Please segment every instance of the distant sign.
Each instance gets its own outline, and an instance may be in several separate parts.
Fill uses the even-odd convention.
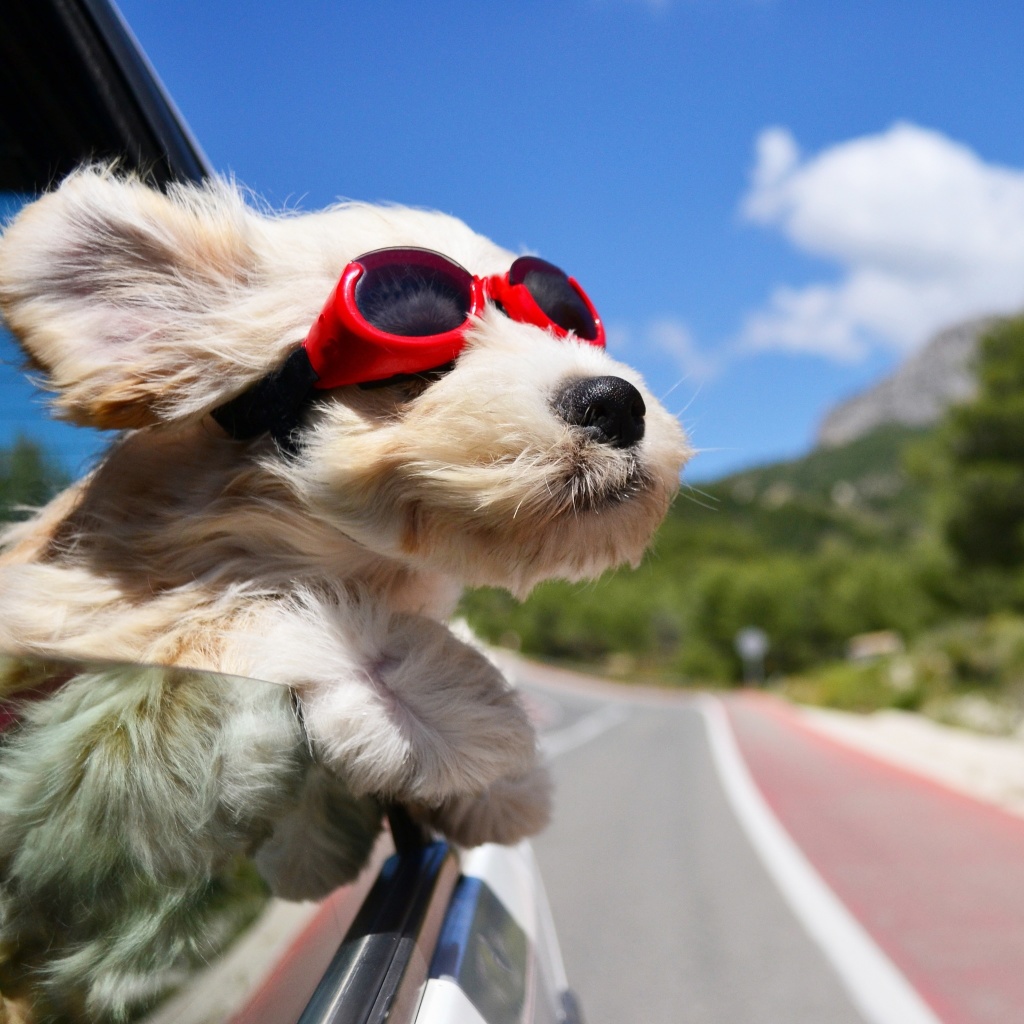
[[[758,627],[745,627],[737,632],[735,639],[735,645],[737,652],[744,660],[764,657],[769,648],[769,642],[767,634]]]
[[[764,658],[769,648],[769,640],[767,634],[758,627],[751,626],[740,629],[736,634],[734,640],[735,648],[743,662],[744,672],[744,681],[749,684],[757,684],[764,681]]]

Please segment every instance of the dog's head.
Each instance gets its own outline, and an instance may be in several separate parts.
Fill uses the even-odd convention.
[[[287,483],[308,515],[385,557],[442,571],[468,583],[501,585],[523,593],[542,578],[587,578],[621,562],[636,562],[668,507],[690,449],[676,420],[648,393],[638,373],[615,361],[600,347],[509,317],[490,302],[471,323],[454,364],[444,372],[318,391],[297,410],[294,452],[284,452],[267,437],[238,441],[238,455]],[[479,277],[505,274],[514,257],[449,216],[402,208],[349,204],[320,213],[282,217],[260,214],[224,183],[160,192],[96,169],[79,172],[23,212],[0,241],[0,307],[33,364],[53,390],[56,414],[79,424],[160,432],[202,419],[265,380],[299,348],[343,267],[362,253],[390,246],[413,246],[442,253]]]

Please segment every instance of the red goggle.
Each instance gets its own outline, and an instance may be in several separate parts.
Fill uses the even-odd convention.
[[[472,319],[482,314],[487,302],[491,301],[513,320],[538,326],[562,338],[571,335],[599,347],[605,346],[605,331],[592,302],[575,280],[553,265],[532,255],[518,258],[506,274],[479,278],[440,253],[420,248],[387,248],[366,253],[349,262],[302,345],[317,378],[313,386],[320,390],[420,373],[452,362],[462,350]]]

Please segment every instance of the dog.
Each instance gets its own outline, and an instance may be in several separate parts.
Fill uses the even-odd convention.
[[[592,579],[615,565],[637,564],[669,505],[690,452],[684,433],[632,370],[609,357],[597,313],[577,283],[539,259],[515,257],[447,214],[349,202],[317,213],[280,215],[256,209],[233,184],[175,185],[162,192],[107,167],[88,167],[24,209],[0,238],[0,310],[61,419],[119,433],[95,470],[3,535],[0,572],[0,695],[18,712],[0,747],[0,993],[42,1019],[94,1020],[122,1016],[145,1003],[211,947],[210,892],[229,893],[240,863],[252,858],[271,890],[288,898],[317,898],[358,874],[381,827],[381,806],[394,802],[456,844],[510,843],[540,831],[550,815],[550,783],[522,700],[487,656],[446,627],[463,586],[499,585],[522,597],[542,579]],[[437,286],[426,296],[393,278],[403,259]],[[370,292],[343,291],[353,272]],[[334,319],[354,316],[363,326],[342,330]]]

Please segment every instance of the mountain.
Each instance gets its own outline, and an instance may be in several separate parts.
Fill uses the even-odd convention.
[[[834,448],[858,439],[884,424],[900,424],[913,427],[923,427],[936,423],[950,405],[970,399],[976,388],[971,366],[979,338],[998,321],[994,316],[969,321],[941,331],[894,372],[869,389],[837,405],[826,416],[818,432],[817,445],[821,448]]]
[[[858,547],[899,544],[918,532],[924,513],[924,488],[905,468],[908,448],[930,435],[926,428],[888,422],[845,444],[815,449],[800,458],[747,469],[711,483],[704,483],[689,502],[686,494],[675,504],[662,533],[669,538],[675,530],[689,537],[710,530],[734,537],[744,532],[761,549],[811,553],[830,540]]]

